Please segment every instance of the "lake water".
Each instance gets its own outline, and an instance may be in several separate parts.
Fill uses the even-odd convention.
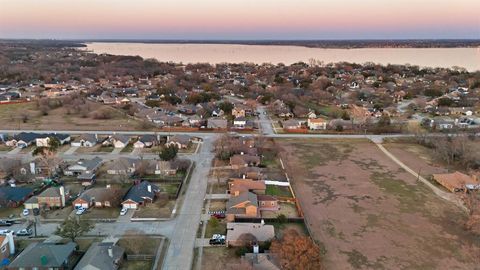
[[[424,67],[451,67],[456,66],[465,68],[470,71],[480,70],[480,48],[373,48],[351,49],[331,49],[311,48],[296,46],[239,45],[231,44],[155,44],[133,43],[88,43],[86,48],[96,53],[105,53],[117,55],[136,55],[146,58],[154,58],[165,63],[169,61],[180,63],[209,63],[213,64],[222,63],[235,63],[250,62],[259,64],[266,63],[279,63],[290,64],[301,61],[308,63],[311,58],[327,63],[344,61],[358,63],[372,62],[382,64],[405,64],[418,65]]]

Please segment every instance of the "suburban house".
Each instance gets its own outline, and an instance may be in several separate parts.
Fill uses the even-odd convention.
[[[232,110],[231,114],[236,118],[241,117],[245,117],[246,115],[246,113],[245,106],[241,105],[242,104],[236,104]]]
[[[104,188],[93,188],[85,190],[78,198],[74,200],[72,204],[74,208],[82,207],[86,209],[93,207],[116,207],[121,204],[121,200],[124,194],[121,189],[111,188],[108,187]]]
[[[260,244],[271,240],[275,237],[274,226],[272,225],[266,225],[262,223],[236,223],[229,222],[227,225],[227,229],[226,242],[227,246],[249,246],[255,244]]]
[[[35,139],[36,145],[38,147],[46,147],[50,146],[50,138],[57,138],[60,143],[60,145],[63,145],[69,142],[70,142],[71,138],[70,135],[66,134],[44,134],[42,135],[41,135]]]
[[[64,170],[64,174],[70,176],[76,176],[78,180],[83,180],[82,185],[91,185],[95,177],[96,172],[103,162],[101,158],[96,157],[89,160],[81,159],[69,166]]]
[[[245,117],[241,116],[240,117],[236,117],[233,122],[234,127],[239,128],[245,128],[247,124],[247,119]]]
[[[480,190],[480,182],[477,176],[475,175],[470,176],[457,171],[453,173],[443,174],[433,174],[433,179],[450,191],[453,192],[464,192],[468,190]]]
[[[263,176],[262,168],[256,167],[245,167],[238,170],[237,171],[237,177],[247,179],[257,180],[261,180],[264,179],[264,174]]]
[[[302,128],[302,121],[293,119],[290,119],[282,122],[283,129],[289,130],[300,129]]]
[[[134,144],[134,148],[149,148],[155,145],[157,145],[158,141],[155,135],[142,135],[144,136],[140,136],[136,142]]]
[[[231,178],[228,184],[229,188],[229,192],[234,196],[238,196],[241,193],[247,191],[252,192],[256,194],[265,194],[266,188],[265,182],[263,181],[255,181],[251,179],[241,179]]]
[[[81,134],[78,139],[72,142],[71,141],[71,146],[76,147],[93,147],[97,144],[98,140],[98,136],[95,134]]]
[[[74,242],[69,242],[65,244],[40,242],[34,242],[27,246],[13,261],[8,267],[8,269],[71,269],[76,261],[75,257],[72,256],[77,246]]]
[[[155,160],[150,163],[149,169],[146,171],[150,174],[161,175],[174,175],[177,173],[177,169],[175,168],[173,163],[171,161]]]
[[[130,140],[130,138],[126,136],[117,134],[117,135],[110,136],[110,137],[101,144],[106,145],[111,145],[115,148],[122,148],[126,147]]]
[[[121,158],[114,160],[110,161],[106,166],[107,166],[107,174],[114,175],[130,175],[134,173],[140,164],[141,160],[132,158],[121,157]]]
[[[64,208],[66,200],[65,190],[63,186],[58,187],[50,187],[45,190],[41,193],[37,195],[30,198],[24,203],[25,209],[46,208]]]
[[[228,125],[228,120],[220,118],[209,118],[207,121],[207,128],[214,129],[227,129]]]
[[[323,119],[319,118],[308,118],[307,123],[308,128],[312,130],[325,130],[327,127],[327,121]]]
[[[278,205],[278,200],[276,197],[268,195],[260,194],[261,195],[257,195],[258,204],[260,212],[261,211],[277,211],[280,209]]]
[[[258,166],[260,163],[260,157],[251,155],[239,154],[235,154],[237,155],[233,155],[230,159],[230,164],[233,169],[239,169],[244,167],[253,166]]]
[[[14,251],[14,246],[13,235],[9,234],[4,234],[6,235],[0,235],[0,267],[2,267],[2,266],[1,262],[5,259],[10,257],[10,255],[15,255],[13,254],[15,253],[10,251]]]
[[[41,138],[42,136],[41,134],[29,132],[30,133],[23,132],[16,135],[11,139],[6,142],[6,145],[9,146],[20,148],[25,148],[35,143],[37,138]]]
[[[9,187],[0,187],[0,208],[8,207],[11,208],[17,207],[19,206],[26,201],[29,197],[33,195],[33,189],[29,188],[19,187],[11,187],[7,186]]]
[[[175,135],[171,137],[169,137],[167,143],[164,145],[168,147],[172,145],[176,146],[179,149],[187,149],[191,141],[191,137],[188,135],[178,134],[180,135]]]
[[[104,270],[114,270],[118,269],[122,262],[125,252],[124,248],[121,247],[109,242],[97,242],[92,244],[85,254],[83,256],[74,269],[75,270],[93,269]]]
[[[236,217],[258,217],[259,212],[258,211],[258,202],[257,195],[251,192],[246,191],[241,193],[237,196],[233,196],[228,199],[226,206],[226,219],[229,221],[234,221]]]
[[[137,209],[141,206],[153,202],[157,195],[161,191],[159,187],[147,181],[144,181],[131,187],[123,199],[122,206],[123,208],[132,209]]]

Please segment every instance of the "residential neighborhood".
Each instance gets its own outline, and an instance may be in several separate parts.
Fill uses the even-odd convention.
[[[477,266],[480,198],[480,142],[480,78],[478,73],[458,68],[433,68],[405,65],[300,62],[288,65],[241,63],[200,64],[164,62],[139,57],[92,53],[79,42],[51,43],[0,42],[0,82],[0,269],[299,269],[298,264],[289,268],[287,263],[306,254],[313,259],[306,269],[471,269]]]

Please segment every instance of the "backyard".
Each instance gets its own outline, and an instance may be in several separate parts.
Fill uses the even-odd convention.
[[[295,192],[303,210],[307,224],[314,239],[323,250],[327,269],[473,269],[475,264],[470,252],[472,246],[480,246],[480,239],[464,230],[465,213],[454,205],[438,198],[426,187],[384,155],[374,144],[366,140],[329,140],[309,139],[295,140],[285,139],[276,141],[282,145],[282,157]]]

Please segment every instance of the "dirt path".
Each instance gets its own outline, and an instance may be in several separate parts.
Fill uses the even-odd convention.
[[[381,151],[402,168],[414,176],[433,191],[436,195],[445,200],[449,201],[453,203],[465,211],[469,211],[467,209],[461,200],[453,194],[444,191],[435,186],[423,177],[413,170],[407,166],[392,154],[380,143],[375,143]]]

